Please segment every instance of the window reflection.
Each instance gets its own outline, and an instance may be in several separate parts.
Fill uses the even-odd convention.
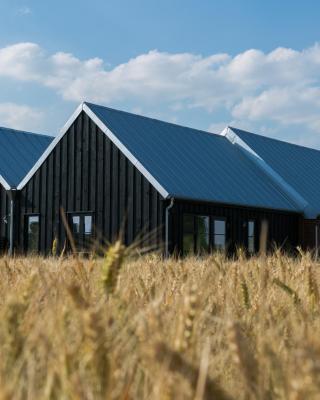
[[[252,254],[255,252],[255,223],[253,220],[249,220],[251,221],[248,221],[248,251],[251,255]]]
[[[39,248],[39,235],[40,231],[39,226],[39,222],[40,220],[39,215],[31,215],[27,216],[27,251],[30,252],[38,252]]]
[[[215,250],[225,250],[226,240],[226,221],[222,219],[214,219],[214,246]]]

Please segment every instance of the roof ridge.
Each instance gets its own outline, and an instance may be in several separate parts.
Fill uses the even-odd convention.
[[[54,138],[54,136],[46,134],[38,133],[27,131],[11,128],[6,127],[2,126],[0,126],[0,131],[3,130],[8,131],[8,133],[17,133],[30,135],[46,137],[50,138]]]
[[[100,107],[111,111],[115,111],[120,113],[127,114],[141,118],[154,121],[163,123],[181,128],[190,130],[195,131],[199,133],[210,135],[215,135],[213,136],[221,137],[221,135],[217,133],[207,131],[200,129],[190,127],[167,121],[162,120],[157,118],[150,117],[143,115],[137,114],[127,111],[117,109],[102,105],[88,102],[83,103],[90,107],[90,105],[97,107]]]
[[[230,129],[235,130],[241,131],[247,133],[251,135],[257,136],[270,140],[282,143],[293,146],[310,150],[317,152],[320,152],[320,149],[318,149],[310,147],[303,145],[301,145],[283,140],[281,139],[270,137],[257,133],[234,127],[230,126],[228,126]]]
[[[239,136],[237,132],[237,128],[235,128],[228,126],[221,134],[225,136],[233,145],[238,145],[242,152],[247,156],[270,178],[271,178],[281,192],[294,204],[301,208],[301,211],[305,212],[308,209],[309,205],[308,201],[284,178],[282,176],[279,172],[266,162],[262,156],[243,139]]]

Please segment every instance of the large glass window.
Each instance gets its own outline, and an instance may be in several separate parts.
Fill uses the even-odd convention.
[[[93,234],[93,218],[92,214],[84,213],[70,213],[69,216],[73,237],[78,251],[84,251],[89,250],[92,244]]]
[[[188,254],[193,253],[200,254],[209,251],[210,245],[210,222],[209,216],[188,215],[184,215],[183,222],[183,250],[184,254]]]
[[[255,252],[255,223],[253,220],[249,220],[248,223],[248,251],[251,255],[252,254]]]
[[[226,246],[226,221],[223,219],[214,219],[213,224],[213,229],[214,241],[213,239],[214,249],[217,250],[224,251]]]
[[[39,215],[28,215],[26,218],[26,247],[28,252],[33,253],[37,253],[39,250],[39,241],[40,235],[39,237],[40,229],[40,219]]]

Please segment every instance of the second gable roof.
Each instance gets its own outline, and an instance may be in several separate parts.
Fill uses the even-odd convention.
[[[315,149],[309,148],[270,138],[234,128],[229,128],[266,162],[273,169],[297,192],[307,201],[308,205],[307,210],[305,213],[308,218],[316,218],[320,213],[320,151]]]
[[[15,188],[32,168],[42,154],[52,141],[54,137],[0,127],[0,174],[2,178],[2,183],[6,189]]]

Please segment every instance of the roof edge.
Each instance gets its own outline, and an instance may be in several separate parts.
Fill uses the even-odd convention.
[[[208,204],[214,204],[218,206],[224,205],[229,206],[233,206],[242,208],[262,210],[267,210],[281,213],[285,212],[285,213],[302,215],[302,211],[301,210],[297,210],[285,208],[278,208],[270,206],[269,207],[261,205],[262,206],[256,205],[249,205],[246,203],[224,201],[220,201],[209,199],[182,196],[178,194],[173,194],[169,196],[171,197],[178,201],[199,202],[205,203]]]
[[[52,138],[53,136],[48,134],[38,133],[29,131],[21,130],[9,127],[4,126],[0,126],[0,130],[2,129],[8,131],[10,131],[10,133],[17,133],[29,135],[39,136],[43,137],[47,137]]]
[[[232,127],[228,126],[220,133],[221,136],[225,136],[227,140],[234,145],[238,146],[242,152],[254,162],[261,170],[268,175],[271,179],[281,190],[303,213],[308,214],[313,214],[309,204],[299,192],[298,192],[279,175],[272,167],[243,140],[233,131]]]
[[[9,184],[4,178],[1,174],[0,177],[0,184],[7,190],[11,190],[13,187],[10,185]]]
[[[26,185],[36,172],[41,166],[51,153],[52,151],[73,123],[83,110],[83,103],[81,103],[74,112],[62,128],[61,128],[60,132],[49,145],[42,155],[27,174],[18,185],[17,188],[19,190],[23,189],[25,185]]]

